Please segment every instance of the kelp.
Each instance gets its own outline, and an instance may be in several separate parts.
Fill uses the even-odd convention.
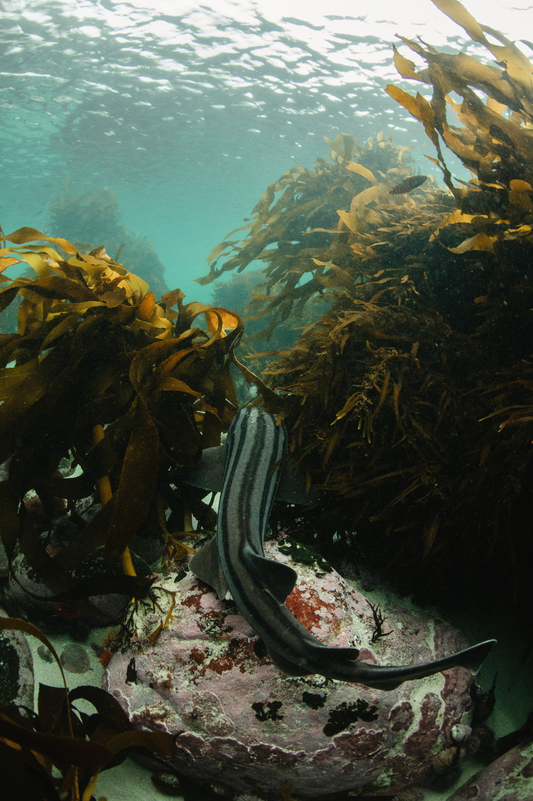
[[[150,241],[142,236],[138,236],[121,223],[121,214],[116,194],[107,187],[101,187],[94,191],[80,194],[76,193],[69,177],[56,198],[47,207],[48,217],[46,230],[61,231],[63,236],[76,245],[81,250],[91,250],[82,243],[105,242],[107,251],[113,255],[115,262],[120,257],[127,269],[147,282],[157,298],[168,291],[164,274],[166,269],[159,259]]]
[[[492,586],[524,623],[533,600],[527,566],[533,561],[533,542],[527,534],[533,514],[532,480],[533,400],[532,350],[533,172],[532,65],[520,50],[499,33],[477,23],[460,3],[440,1],[436,4],[497,58],[497,66],[484,64],[468,54],[441,54],[431,44],[399,38],[427,64],[422,70],[395,49],[395,63],[403,78],[427,83],[434,89],[431,101],[392,85],[387,92],[422,123],[436,149],[447,192],[426,181],[413,196],[393,193],[414,176],[390,140],[379,136],[362,149],[345,133],[329,141],[333,165],[320,160],[313,172],[297,166],[268,188],[255,209],[246,240],[222,243],[213,254],[209,280],[227,269],[242,269],[255,258],[268,265],[266,285],[254,291],[255,316],[271,314],[271,329],[285,315],[296,324],[295,310],[310,298],[324,292],[330,304],[322,319],[306,326],[294,346],[269,359],[270,407],[283,415],[290,432],[290,451],[317,489],[317,500],[310,511],[279,512],[283,528],[306,542],[312,542],[332,561],[369,561],[401,589],[427,601],[488,606]],[[443,157],[445,143],[472,173],[471,181],[454,181]],[[446,121],[449,107],[458,115],[461,128]],[[218,269],[215,261],[232,248],[233,256]],[[379,151],[386,162],[372,162]]]
[[[436,6],[464,29],[471,39],[485,47],[492,55],[499,66],[491,66],[463,53],[453,55],[440,53],[433,48],[400,36],[398,38],[427,63],[427,69],[417,71],[414,63],[395,50],[395,65],[403,78],[432,85],[433,95],[429,102],[418,93],[415,98],[394,85],[387,87],[388,93],[422,122],[428,135],[437,148],[439,161],[445,180],[463,211],[474,204],[477,210],[491,212],[496,198],[502,212],[508,212],[513,204],[508,191],[529,191],[525,185],[533,180],[533,65],[521,50],[498,31],[478,23],[458,0],[432,0]],[[477,175],[479,191],[455,189],[440,147],[440,139]],[[451,107],[464,127],[458,128],[447,122],[447,107]],[[464,99],[460,105],[449,96],[452,91]],[[513,180],[521,182],[514,190],[510,185]],[[492,42],[486,35],[500,43]]]
[[[13,245],[0,250],[0,308],[5,309],[19,296],[18,331],[0,336],[0,463],[9,461],[8,477],[0,483],[0,503],[3,519],[2,538],[9,560],[18,548],[58,602],[67,600],[73,607],[87,608],[89,595],[105,591],[106,580],[76,581],[72,576],[88,556],[100,549],[109,564],[122,558],[132,537],[137,534],[166,543],[169,558],[186,552],[179,539],[190,532],[191,503],[197,519],[211,527],[213,513],[192,494],[189,504],[180,488],[179,467],[196,462],[203,447],[218,444],[235,411],[236,400],[229,368],[231,352],[244,330],[237,314],[201,303],[185,303],[180,289],[166,294],[158,303],[144,281],[107,256],[103,247],[82,254],[66,239],[47,237],[32,228],[22,228],[5,238]],[[76,501],[95,495],[97,488],[102,506],[77,538],[50,559],[38,526],[22,501],[30,490],[36,493],[49,520],[58,499],[64,499],[68,513],[74,513]],[[132,574],[131,566],[121,589],[135,596],[146,592],[150,582]],[[19,262],[28,264],[37,276],[8,279],[4,270]],[[64,460],[80,474],[72,477],[58,469]],[[107,592],[115,592],[115,581],[108,580]]]
[[[36,637],[49,650],[61,673],[63,687],[40,685],[36,713],[14,704],[0,708],[0,754],[2,793],[5,798],[23,798],[27,801],[42,801],[46,799],[67,799],[71,801],[90,801],[100,772],[119,765],[133,749],[144,748],[169,758],[174,754],[174,736],[161,732],[134,731],[126,713],[115,698],[97,687],[80,686],[70,692],[67,687],[61,662],[53,646],[45,635],[29,622],[12,618],[1,618],[0,631],[15,630]],[[81,700],[90,703],[96,711],[92,715],[78,710],[75,703]]]
[[[422,208],[409,193],[422,183],[421,176],[413,176],[407,148],[393,144],[391,134],[384,136],[381,132],[361,146],[350,134],[338,134],[334,140],[325,138],[331,149],[330,160],[318,159],[312,171],[298,164],[269,186],[252,212],[252,221],[227,236],[246,229],[248,233],[244,240],[230,240],[220,243],[208,257],[211,272],[197,283],[207,284],[230,270],[242,271],[253,261],[264,262],[266,279],[254,292],[246,310],[247,319],[254,320],[270,317],[268,327],[255,335],[255,339],[270,335],[279,323],[287,320],[292,311],[299,316],[310,297],[366,280],[372,273],[364,263],[381,249],[395,249],[406,230],[422,230],[439,219],[443,208],[450,208],[445,194],[429,192],[430,197]],[[220,268],[216,266],[222,257],[227,259]],[[411,186],[402,182],[414,180]]]

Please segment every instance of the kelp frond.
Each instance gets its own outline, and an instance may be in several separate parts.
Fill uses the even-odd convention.
[[[252,212],[252,221],[242,228],[249,232],[244,239],[226,241],[217,246],[208,257],[211,272],[197,283],[207,284],[229,270],[243,271],[253,260],[265,264],[265,283],[254,292],[246,311],[247,319],[269,318],[268,327],[254,337],[269,336],[278,324],[288,318],[294,308],[299,315],[307,300],[314,296],[345,288],[349,291],[354,284],[369,280],[375,271],[370,261],[378,258],[384,250],[392,252],[402,247],[402,238],[439,223],[443,209],[450,208],[443,192],[435,193],[430,180],[425,204],[420,206],[409,193],[425,182],[426,176],[411,176],[412,166],[405,147],[393,145],[391,136],[380,133],[361,146],[351,135],[339,134],[333,140],[326,138],[332,160],[318,159],[313,171],[297,165],[269,186]],[[221,256],[226,259],[221,268],[216,267]]]
[[[7,799],[22,797],[36,799],[67,799],[71,801],[90,801],[100,772],[122,763],[128,755],[129,749],[141,747],[155,751],[163,757],[171,758],[175,747],[173,736],[167,733],[135,730],[118,701],[102,689],[92,686],[79,686],[69,692],[60,660],[52,644],[40,630],[29,622],[12,618],[1,618],[0,631],[19,631],[37,638],[48,649],[60,670],[63,686],[57,687],[40,684],[36,715],[17,705],[3,706],[0,712],[0,750],[2,769],[2,794]],[[94,709],[93,713],[80,712],[76,707],[76,701],[88,702]]]
[[[184,519],[191,512],[179,488],[178,467],[196,462],[203,448],[218,444],[237,407],[230,371],[230,356],[244,329],[238,314],[201,303],[185,303],[182,291],[168,292],[158,303],[146,283],[107,255],[102,247],[83,254],[65,239],[47,237],[36,229],[22,228],[5,238],[13,245],[0,250],[0,308],[5,309],[19,297],[17,332],[0,334],[0,464],[9,461],[8,477],[0,483],[0,505],[5,523],[1,536],[10,559],[17,546],[55,596],[85,597],[97,591],[87,586],[76,596],[74,572],[88,555],[101,548],[108,562],[120,560],[130,540],[142,527],[179,550],[172,532],[185,530]],[[52,508],[57,497],[71,505],[94,494],[98,485],[101,508],[79,536],[52,561],[21,501],[30,490],[36,492],[46,510]],[[26,264],[35,273],[10,280],[5,273],[14,264]],[[134,578],[132,566],[124,561],[131,580],[126,592],[146,591],[146,580]],[[78,476],[68,477],[58,469],[63,459],[80,468]],[[210,509],[203,514],[201,504],[194,510],[197,518],[211,521]],[[164,497],[166,519],[157,512]]]

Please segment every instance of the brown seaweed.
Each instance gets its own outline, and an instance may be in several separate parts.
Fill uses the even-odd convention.
[[[63,682],[62,688],[40,684],[37,715],[24,708],[11,705],[0,710],[0,762],[2,766],[2,792],[6,798],[24,797],[30,801],[65,798],[80,801],[90,801],[99,773],[123,762],[131,748],[145,747],[169,758],[174,752],[174,737],[168,734],[134,730],[125,712],[113,697],[97,687],[80,686],[69,692],[65,680],[62,664],[53,646],[40,630],[26,621],[4,617],[0,622],[0,630],[16,630],[35,637],[48,649],[60,670]],[[96,709],[93,714],[80,713],[74,704],[79,699],[89,702]]]
[[[1,536],[10,559],[17,546],[57,599],[76,597],[71,573],[99,547],[110,564],[127,555],[128,542],[139,530],[168,544],[170,558],[176,549],[183,550],[178,541],[190,512],[177,475],[177,467],[196,462],[203,448],[218,443],[237,406],[229,369],[229,354],[242,335],[243,324],[237,314],[204,304],[183,302],[183,293],[176,289],[157,302],[145,282],[108,257],[102,247],[84,255],[64,239],[50,238],[35,229],[23,228],[5,238],[13,245],[0,251],[0,302],[5,310],[19,295],[18,331],[0,336],[0,463],[9,460],[9,478],[0,483],[0,503],[5,523]],[[52,559],[47,553],[39,531],[21,501],[31,489],[36,492],[45,509],[54,507],[54,498],[64,498],[69,506],[95,492],[98,485],[102,507],[78,537]],[[37,277],[6,278],[5,271],[14,262],[27,262]],[[69,478],[57,469],[65,459],[82,470],[80,476]],[[145,579],[130,577],[133,595],[147,591]],[[172,509],[169,531],[165,514],[161,515],[162,497]],[[202,509],[196,502],[195,513],[202,519]],[[88,600],[71,602],[87,607]],[[105,431],[105,436],[94,436],[97,430]]]

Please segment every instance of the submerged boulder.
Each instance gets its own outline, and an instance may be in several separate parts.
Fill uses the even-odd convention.
[[[509,750],[469,780],[449,797],[449,801],[470,801],[474,799],[489,799],[493,801],[526,801],[533,797],[533,742],[530,736],[529,739]]]
[[[438,772],[443,752],[454,752],[456,726],[469,726],[473,704],[469,690],[474,678],[468,670],[458,667],[422,680],[407,682],[390,692],[327,679],[319,675],[298,678],[286,677],[273,665],[262,643],[231,602],[221,600],[191,573],[163,576],[153,588],[158,602],[151,608],[140,608],[133,622],[134,635],[129,651],[114,656],[104,676],[104,688],[117,698],[135,726],[177,734],[173,765],[181,774],[216,785],[221,790],[256,793],[261,797],[279,797],[282,784],[308,799],[329,793],[365,788],[365,795],[390,795],[429,779]],[[290,610],[313,635],[329,646],[357,646],[362,662],[401,665],[438,659],[468,646],[464,635],[450,625],[400,601],[382,606],[381,615],[386,617],[378,637],[374,611],[365,597],[322,561],[301,564],[298,549],[284,542],[265,544],[266,556],[292,565],[298,572],[298,583],[286,602]]]
[[[16,704],[33,710],[34,702],[34,673],[32,653],[24,632],[16,630],[2,630],[0,634],[0,705],[6,705]],[[8,614],[0,607],[0,618],[7,618]]]

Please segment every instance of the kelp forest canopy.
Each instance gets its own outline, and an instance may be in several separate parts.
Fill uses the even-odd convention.
[[[413,175],[409,154],[381,133],[361,145],[345,133],[328,140],[330,159],[319,159],[313,170],[297,165],[267,187],[245,228],[244,240],[231,235],[210,254],[210,271],[201,283],[211,282],[227,270],[242,270],[253,262],[264,264],[264,277],[246,310],[252,320],[264,318],[263,336],[268,338],[282,319],[297,325],[304,304],[324,296],[328,309],[319,320],[304,326],[295,345],[280,353],[264,352],[270,384],[290,430],[291,451],[321,493],[312,513],[283,521],[284,527],[333,556],[337,544],[345,559],[347,540],[358,560],[368,559],[399,586],[419,597],[483,604],[493,587],[499,587],[498,599],[511,600],[518,615],[532,606],[531,587],[533,496],[532,442],[533,438],[533,67],[522,51],[501,34],[478,23],[457,0],[433,0],[437,6],[488,52],[490,65],[463,53],[443,54],[430,45],[401,37],[393,58],[402,77],[430,88],[431,98],[390,85],[386,91],[422,123],[437,152],[431,160],[442,172],[446,190],[438,189],[435,179]],[[472,174],[470,181],[454,181],[445,161],[446,147],[455,153]],[[252,365],[262,363],[248,344]],[[400,51],[408,47],[420,66]]]

